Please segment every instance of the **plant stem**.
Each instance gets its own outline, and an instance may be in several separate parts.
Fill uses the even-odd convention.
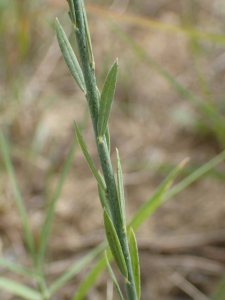
[[[76,26],[75,31],[79,54],[82,69],[86,86],[87,93],[86,96],[88,103],[93,126],[98,153],[107,188],[106,197],[109,203],[112,218],[123,252],[128,271],[128,278],[129,282],[126,282],[126,289],[128,300],[137,300],[137,298],[130,257],[126,231],[123,227],[115,180],[110,157],[105,138],[101,141],[98,140],[98,133],[97,128],[99,109],[99,95],[96,83],[94,63],[90,64],[88,49],[86,38],[84,22],[81,3],[82,0],[74,0],[74,4],[76,17]]]

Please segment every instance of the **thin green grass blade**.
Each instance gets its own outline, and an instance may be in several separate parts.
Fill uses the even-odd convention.
[[[84,79],[82,71],[76,57],[72,48],[63,29],[58,20],[59,19],[56,19],[55,24],[57,37],[60,48],[65,61],[71,74],[82,91],[86,94],[86,88]]]
[[[5,260],[0,260],[0,266],[8,270],[18,274],[21,275],[25,276],[30,278],[37,279],[37,275],[29,270],[15,263]]]
[[[3,160],[12,185],[13,192],[19,212],[22,224],[26,242],[28,250],[33,260],[34,264],[35,266],[36,264],[36,258],[34,242],[31,230],[28,221],[28,219],[26,211],[17,182],[13,166],[10,158],[8,145],[1,130],[0,131],[0,144],[2,155]]]
[[[108,125],[105,133],[105,135],[106,141],[109,153],[111,153],[111,148],[110,137],[109,128]]]
[[[218,155],[214,158],[201,167],[192,174],[187,177],[168,191],[167,190],[163,198],[163,203],[169,200],[194,182],[202,177],[220,163],[225,160],[225,150]],[[101,273],[105,270],[106,266],[106,262],[104,257],[101,257],[99,260],[86,277],[86,278],[78,288],[72,300],[83,300],[90,289],[94,284]],[[107,251],[108,260],[111,261],[113,258],[112,253],[109,257],[111,251]],[[133,221],[135,221],[136,216],[140,213],[138,211],[131,222],[127,227],[132,226]],[[154,212],[157,207],[155,205],[153,209],[154,210],[150,211],[150,216]],[[153,197],[151,197],[147,202],[151,202]],[[143,223],[145,219],[143,217],[142,221]],[[161,189],[161,186],[158,188]]]
[[[124,298],[120,289],[119,285],[112,269],[108,260],[107,256],[107,252],[105,250],[105,259],[107,264],[108,270],[109,272],[115,287],[120,299],[120,300],[124,300]]]
[[[121,273],[124,277],[126,280],[128,276],[128,273],[125,261],[120,243],[115,229],[113,223],[108,214],[106,210],[104,208],[104,222],[105,230],[108,242],[113,255],[117,265]]]
[[[116,149],[117,163],[117,175],[118,193],[119,202],[120,204],[121,214],[123,222],[123,227],[126,228],[126,217],[125,202],[124,189],[123,182],[123,178],[121,165],[119,155],[118,149]]]
[[[88,24],[86,12],[84,4],[84,2],[85,1],[81,0],[81,4],[83,13],[85,29],[86,36],[89,49],[89,50],[91,56],[92,64],[92,68],[95,68],[95,65],[93,52],[91,40]]]
[[[75,137],[74,140],[70,149],[67,157],[63,166],[56,189],[50,202],[46,217],[41,233],[38,252],[38,260],[41,265],[43,262],[47,246],[49,234],[50,234],[52,223],[54,218],[55,208],[58,200],[61,194],[63,186],[71,168],[75,153],[77,149],[78,145],[77,139]],[[89,115],[88,106],[85,110],[81,126],[81,131],[82,133],[85,128],[88,120]]]
[[[105,196],[105,194],[99,185],[98,186],[98,192],[100,200],[103,210],[105,209],[103,208],[105,208],[109,216],[111,216],[110,210],[109,206],[108,201]]]
[[[74,264],[56,280],[49,288],[50,297],[51,296],[52,296],[62,287],[69,281],[73,278],[82,270],[97,256],[105,249],[106,245],[104,242],[97,247],[81,259]]]
[[[0,277],[0,289],[4,290],[16,296],[20,297],[24,299],[31,300],[43,300],[42,295],[38,292],[24,285],[18,283],[12,280],[2,277]]]
[[[171,186],[173,182],[173,181],[177,176],[185,165],[189,159],[185,159],[176,167],[174,169],[163,182],[156,191],[150,199],[146,202],[143,205],[136,214],[132,220],[129,225],[130,226],[136,231],[140,226],[149,216],[151,214],[161,205],[163,204],[162,197],[165,193]]]
[[[131,49],[135,52],[138,57],[146,62],[149,66],[154,68],[169,84],[177,93],[187,100],[198,109],[201,113],[207,117],[207,120],[210,120],[212,124],[212,127],[216,134],[218,139],[223,146],[225,146],[225,122],[220,114],[214,106],[210,104],[205,102],[200,99],[188,89],[183,86],[178,80],[162,67],[140,46],[127,34],[119,27],[115,23],[111,24],[111,28],[124,42],[128,44]]]
[[[211,298],[213,300],[224,300],[225,298],[225,274],[220,281],[213,294]]]
[[[140,299],[141,292],[140,273],[139,257],[138,252],[138,248],[136,239],[135,234],[131,226],[130,228],[130,251],[132,267],[135,283],[136,291],[138,299]]]
[[[84,155],[89,166],[92,172],[98,183],[103,190],[104,191],[106,190],[106,186],[103,183],[102,179],[97,170],[93,160],[91,156],[84,140],[82,136],[78,126],[77,125],[75,121],[74,120],[74,125],[77,138]]]
[[[98,125],[98,133],[99,137],[103,137],[106,131],[110,114],[111,110],[112,102],[114,97],[116,84],[118,69],[118,61],[117,59],[111,68],[108,74],[104,84],[101,96],[99,112]]]

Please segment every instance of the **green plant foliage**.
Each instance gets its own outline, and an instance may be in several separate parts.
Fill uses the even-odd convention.
[[[108,270],[109,272],[115,287],[118,294],[120,298],[120,300],[124,300],[124,298],[121,291],[118,283],[115,276],[113,271],[108,260],[107,256],[107,252],[105,250],[105,259],[107,264]]]
[[[137,243],[134,231],[133,230],[131,226],[130,229],[130,251],[132,267],[133,272],[134,276],[135,283],[137,295],[138,299],[140,299],[141,291],[140,274],[140,270],[139,259]]]
[[[106,210],[104,208],[104,223],[106,235],[109,245],[115,260],[120,271],[123,276],[127,279],[128,275],[127,269],[124,257],[120,243],[115,229],[113,223],[108,214]]]
[[[118,149],[116,149],[117,161],[117,177],[118,191],[118,195],[120,204],[121,214],[123,222],[123,227],[126,228],[126,219],[125,202],[124,189],[123,185],[123,181],[122,170],[119,155]]]

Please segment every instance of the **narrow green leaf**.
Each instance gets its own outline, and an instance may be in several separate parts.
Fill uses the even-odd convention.
[[[108,74],[104,84],[101,96],[99,112],[98,125],[98,133],[99,137],[103,137],[106,131],[110,114],[112,103],[114,96],[116,84],[118,68],[118,61],[117,59],[111,68]]]
[[[92,46],[90,34],[88,24],[86,12],[84,4],[84,1],[82,0],[81,1],[82,10],[84,19],[85,32],[90,53],[92,62],[92,67],[95,68],[94,58]]]
[[[0,289],[4,290],[12,294],[27,300],[41,300],[43,299],[41,294],[38,292],[24,285],[18,283],[12,280],[2,277],[0,277]]]
[[[183,168],[189,159],[185,159],[176,167],[174,169],[163,182],[156,191],[150,199],[149,201],[145,202],[136,214],[135,216],[129,225],[136,231],[144,221],[148,218],[150,214],[154,212],[159,206],[163,204],[163,198],[162,198],[166,191],[170,188],[172,184],[174,179],[176,178],[179,173]]]
[[[105,133],[105,135],[106,141],[109,153],[109,155],[111,151],[110,138],[109,128],[108,125]]]
[[[75,153],[77,149],[78,143],[76,138],[74,138],[74,140],[69,151],[68,155],[62,168],[56,188],[54,193],[50,201],[50,204],[47,213],[45,221],[42,228],[38,252],[38,258],[40,265],[43,263],[44,258],[48,242],[52,224],[54,219],[55,208],[58,200],[61,194],[63,186],[71,168]],[[89,116],[89,111],[88,107],[86,107],[82,120],[81,128],[81,132],[84,130],[88,120]]]
[[[137,296],[139,300],[140,298],[141,291],[140,276],[140,272],[139,259],[137,243],[134,231],[133,230],[131,226],[130,229],[130,251],[132,267],[135,284]]]
[[[128,275],[128,273],[125,261],[120,243],[115,229],[113,223],[108,214],[106,210],[104,210],[104,223],[107,239],[111,250],[118,267],[122,275],[127,279]]]
[[[108,267],[108,271],[109,271],[111,277],[117,292],[121,300],[124,300],[124,298],[121,291],[118,283],[115,276],[113,271],[108,260],[107,253],[105,250],[105,259]]]
[[[28,219],[26,211],[21,195],[17,182],[13,166],[10,158],[8,146],[3,134],[1,130],[0,131],[0,144],[2,155],[3,160],[12,185],[13,192],[16,202],[19,211],[25,237],[28,250],[33,260],[34,264],[36,264],[36,258],[34,242],[31,230],[28,221]]]
[[[57,18],[55,24],[56,28],[56,32],[59,45],[63,56],[68,67],[70,72],[78,85],[83,92],[86,93],[86,88],[84,79],[82,71],[76,57],[72,48],[63,29],[58,20]]]
[[[120,161],[118,149],[116,149],[117,163],[117,175],[118,191],[118,195],[120,206],[121,214],[123,222],[123,227],[126,228],[126,219],[125,202],[124,190],[123,181],[122,170]]]
[[[89,166],[92,172],[98,183],[103,190],[104,192],[106,189],[105,183],[104,185],[102,179],[100,176],[97,170],[92,158],[86,145],[85,141],[84,141],[78,126],[77,125],[75,121],[74,122],[75,130],[78,141],[86,159]]]
[[[169,200],[190,185],[197,180],[202,177],[220,163],[225,160],[225,150],[218,155],[187,177],[168,191],[165,191],[165,194],[163,196],[163,200],[162,204]],[[72,300],[83,300],[100,275],[104,270],[106,266],[106,262],[104,258],[105,257],[101,257],[94,267],[91,270],[82,283],[78,288]],[[145,203],[153,204],[152,210],[149,209],[149,216],[159,207],[152,202],[152,198],[154,198],[156,193]],[[136,214],[133,219],[127,227],[129,228],[130,224],[133,228],[133,224],[136,219],[136,216],[138,216],[142,210],[142,207]],[[110,262],[113,258],[112,255],[110,258],[109,255],[110,251],[106,251]],[[141,222],[136,229],[144,222],[146,218],[141,218]],[[169,175],[164,182],[170,177]],[[158,189],[159,190],[161,189],[161,185]]]
[[[105,209],[103,208],[105,208],[107,212],[109,215],[109,216],[111,215],[109,206],[108,201],[105,196],[105,194],[100,186],[98,184],[98,192],[100,200],[103,210]]]
[[[80,259],[76,262],[55,281],[49,288],[50,297],[51,296],[52,296],[62,287],[69,281],[73,278],[82,270],[98,255],[104,250],[106,246],[104,242],[97,247],[93,250],[87,254],[87,255]]]
[[[37,275],[32,272],[29,270],[15,263],[5,260],[0,260],[0,266],[15,273],[25,276],[29,277],[30,278],[37,279]]]
[[[72,22],[75,27],[76,27],[76,16],[74,8],[73,0],[67,0],[69,4],[70,10],[69,14]]]

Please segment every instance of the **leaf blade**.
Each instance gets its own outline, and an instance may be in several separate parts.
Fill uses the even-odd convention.
[[[120,298],[120,300],[124,300],[124,298],[121,291],[118,283],[115,276],[113,271],[108,260],[107,253],[105,250],[105,259],[107,264],[108,270],[110,274],[111,278],[113,282],[117,292]]]
[[[121,165],[119,155],[118,149],[116,149],[117,163],[117,177],[118,191],[118,195],[120,206],[122,219],[123,223],[123,227],[126,228],[126,217],[125,202],[124,189],[123,182],[123,178]]]
[[[105,230],[108,242],[113,255],[117,265],[122,275],[127,279],[128,275],[128,273],[124,257],[120,243],[115,229],[113,223],[108,214],[106,210],[104,208],[104,222]]]
[[[140,270],[139,259],[137,243],[135,235],[133,230],[131,226],[130,228],[130,249],[131,261],[133,273],[135,283],[136,291],[138,299],[140,299],[141,290],[140,277]]]
[[[112,102],[114,97],[116,84],[118,68],[118,60],[116,60],[109,72],[105,81],[102,92],[101,97],[99,110],[98,127],[98,133],[99,137],[103,137],[106,131],[110,114],[111,110]]]
[[[32,289],[24,285],[18,283],[12,280],[8,279],[4,277],[0,277],[0,289],[4,290],[12,294],[23,298],[29,300],[41,300],[43,299],[41,294],[35,290]]]
[[[78,126],[77,125],[75,121],[74,120],[74,125],[77,138],[80,146],[82,150],[88,164],[91,170],[99,185],[103,190],[104,192],[106,189],[106,187],[103,182],[102,179],[99,174],[92,158],[85,142],[82,136]]]
[[[86,94],[86,88],[84,79],[82,71],[76,57],[72,48],[63,29],[58,20],[59,19],[56,19],[55,24],[57,37],[59,45],[60,48],[65,61],[71,74],[82,91]]]

